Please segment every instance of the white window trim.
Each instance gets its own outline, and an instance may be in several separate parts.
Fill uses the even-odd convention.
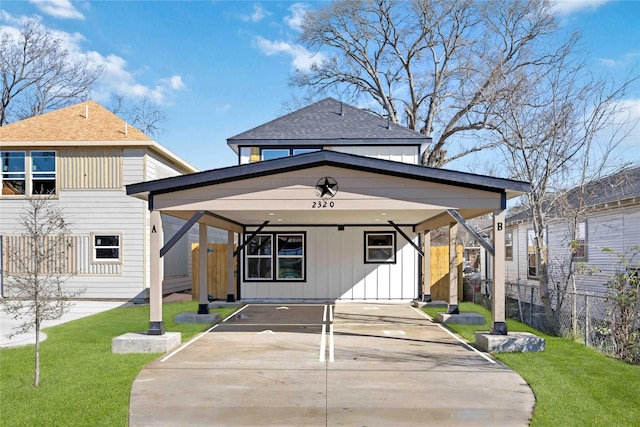
[[[0,197],[23,198],[41,194],[33,194],[33,184],[34,178],[37,178],[41,174],[54,174],[54,193],[51,195],[55,198],[58,197],[59,191],[59,175],[58,171],[59,167],[58,162],[59,156],[57,150],[42,149],[40,150],[2,150],[2,152],[20,153],[24,153],[25,157],[24,158],[25,162],[24,166],[25,194],[19,194],[15,195],[7,194],[2,194],[0,189]],[[55,157],[54,164],[54,171],[38,172],[33,172],[33,164],[32,153],[36,152],[53,152]],[[0,171],[0,173],[4,175],[5,171]],[[5,179],[2,176],[2,181]],[[18,172],[14,172],[16,175]]]
[[[54,191],[53,195],[58,195],[58,152],[55,150],[31,150],[28,155],[29,169],[29,195],[39,195],[39,193],[35,194],[33,192],[33,181],[42,175],[47,174],[53,174],[54,176],[52,180],[54,181]],[[33,153],[45,153],[48,152],[54,153],[54,171],[34,172],[33,167],[34,169],[33,158]]]
[[[505,261],[513,261],[514,259],[514,243],[513,238],[514,234],[513,229],[511,229],[505,231]],[[511,247],[511,257],[507,256],[507,252],[506,249],[507,247]],[[510,239],[507,239],[507,235],[510,235]],[[510,244],[506,243],[510,240]]]
[[[91,255],[92,263],[99,264],[121,264],[123,256],[123,241],[121,233],[107,232],[92,232],[91,235]],[[118,258],[96,258],[96,248],[115,248],[116,246],[95,246],[95,236],[118,236],[118,240],[119,244],[117,247],[119,256]]]

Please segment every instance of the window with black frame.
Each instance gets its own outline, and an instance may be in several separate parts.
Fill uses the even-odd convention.
[[[365,263],[395,263],[396,245],[395,232],[365,232]]]

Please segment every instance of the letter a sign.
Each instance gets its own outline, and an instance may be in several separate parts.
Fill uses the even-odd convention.
[[[154,224],[152,227],[151,233],[157,233],[156,227]]]

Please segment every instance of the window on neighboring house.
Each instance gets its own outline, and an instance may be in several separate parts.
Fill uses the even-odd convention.
[[[575,239],[574,259],[582,261],[586,261],[587,259],[586,245],[587,241],[586,226],[586,222],[580,222],[576,230],[575,229],[576,234]]]
[[[396,253],[395,236],[395,232],[365,232],[365,263],[396,263],[395,255]]]
[[[56,153],[52,151],[31,151],[31,162],[32,166],[31,171],[31,194],[56,194]]]
[[[1,151],[0,156],[2,167],[2,195],[25,195],[26,179],[26,161],[25,152],[9,151]]]
[[[261,160],[269,160],[279,158],[286,157],[294,155],[303,154],[311,152],[320,151],[320,148],[280,148],[276,149],[268,148],[263,148],[261,151]]]
[[[509,231],[505,231],[505,260],[509,261],[513,261],[513,231],[511,230],[507,230]]]
[[[9,151],[1,151],[2,175],[2,195],[21,195],[56,194],[56,153],[53,151],[33,151],[29,152]],[[27,162],[32,166],[27,169]],[[26,190],[30,187],[30,191]]]
[[[538,255],[536,251],[535,239],[535,235],[534,230],[530,229],[527,232],[527,260],[528,258],[527,267],[527,276],[530,278],[539,278],[539,262]]]
[[[305,233],[271,233],[269,234],[259,234],[254,237],[245,248],[245,280],[286,281],[305,281]],[[275,242],[275,251],[272,249]]]
[[[119,235],[105,234],[95,234],[93,237],[93,255],[94,261],[120,261],[121,257],[121,240]]]

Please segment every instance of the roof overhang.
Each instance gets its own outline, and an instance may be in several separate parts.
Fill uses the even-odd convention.
[[[268,222],[270,226],[387,225],[391,221],[399,225],[411,225],[417,231],[430,230],[454,221],[446,210],[453,209],[466,219],[506,208],[506,199],[529,192],[528,183],[351,155],[328,151],[322,151],[301,155],[128,185],[126,194],[149,200],[150,208],[188,220],[196,211],[205,211],[202,222],[220,228],[235,230]],[[315,188],[326,176],[336,180],[338,192],[330,198],[319,196]]]

